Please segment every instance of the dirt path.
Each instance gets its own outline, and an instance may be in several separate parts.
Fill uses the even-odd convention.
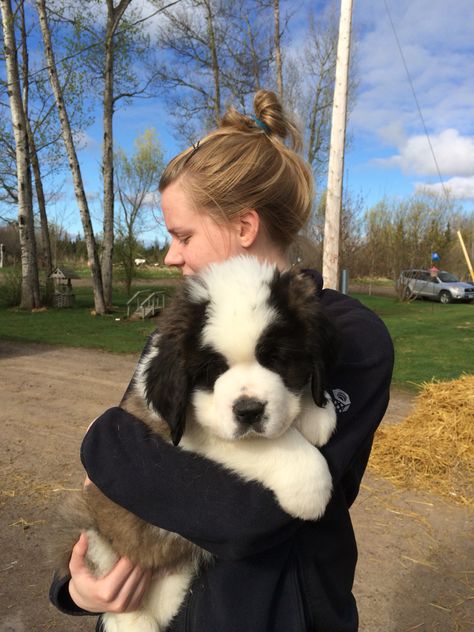
[[[92,619],[66,617],[56,612],[46,599],[51,575],[45,556],[49,522],[63,490],[80,486],[83,475],[78,454],[81,439],[90,421],[107,407],[118,401],[134,367],[136,357],[114,355],[95,351],[57,348],[40,345],[25,345],[0,341],[0,419],[1,427],[0,478],[1,550],[0,573],[0,632],[86,632],[95,629]],[[360,554],[355,590],[361,614],[361,632],[467,632],[474,629],[472,578],[472,543],[467,536],[473,516],[470,510],[446,503],[434,496],[399,492],[383,481],[368,475],[353,512]],[[387,421],[400,421],[410,409],[411,397],[402,393],[394,393]]]

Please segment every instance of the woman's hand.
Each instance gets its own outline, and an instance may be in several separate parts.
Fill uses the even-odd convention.
[[[71,577],[69,584],[69,590],[72,600],[81,608],[89,612],[98,613],[108,612],[115,613],[131,612],[139,608],[143,597],[149,586],[151,578],[151,571],[145,571],[135,565],[127,558],[120,558],[111,570],[104,577],[95,577],[90,571],[85,561],[88,545],[86,533],[82,533],[78,541],[73,548],[69,566]]]

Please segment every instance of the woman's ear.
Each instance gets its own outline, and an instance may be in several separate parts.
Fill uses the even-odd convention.
[[[254,243],[258,235],[261,225],[261,220],[257,211],[253,209],[249,209],[236,219],[238,234],[238,238],[241,246],[245,248],[251,247]]]

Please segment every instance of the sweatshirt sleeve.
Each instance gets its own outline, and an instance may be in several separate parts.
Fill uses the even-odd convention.
[[[147,521],[169,531],[176,532],[219,557],[231,559],[239,559],[270,549],[291,536],[301,524],[282,510],[271,492],[256,482],[246,482],[219,465],[203,457],[183,450],[167,443],[151,432],[146,425],[119,407],[108,409],[90,428],[82,444],[81,457],[89,477],[110,499]]]
[[[337,325],[340,345],[340,353],[337,365],[330,378],[329,392],[337,411],[337,422],[335,434],[321,450],[327,460],[333,479],[334,486],[341,485],[346,497],[347,505],[351,505],[357,495],[362,477],[368,461],[374,434],[384,415],[388,404],[394,357],[393,345],[385,325],[379,317],[356,300],[326,289],[322,294],[322,301],[331,317]]]
[[[68,575],[60,578],[55,574],[52,581],[49,592],[49,598],[51,603],[64,614],[80,616],[86,615],[98,617],[97,613],[91,613],[80,608],[72,599],[69,592],[69,586],[70,576]]]

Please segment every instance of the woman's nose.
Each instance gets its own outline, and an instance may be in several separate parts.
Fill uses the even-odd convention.
[[[164,260],[165,265],[170,266],[179,266],[183,265],[183,259],[178,249],[173,241],[172,241]]]

